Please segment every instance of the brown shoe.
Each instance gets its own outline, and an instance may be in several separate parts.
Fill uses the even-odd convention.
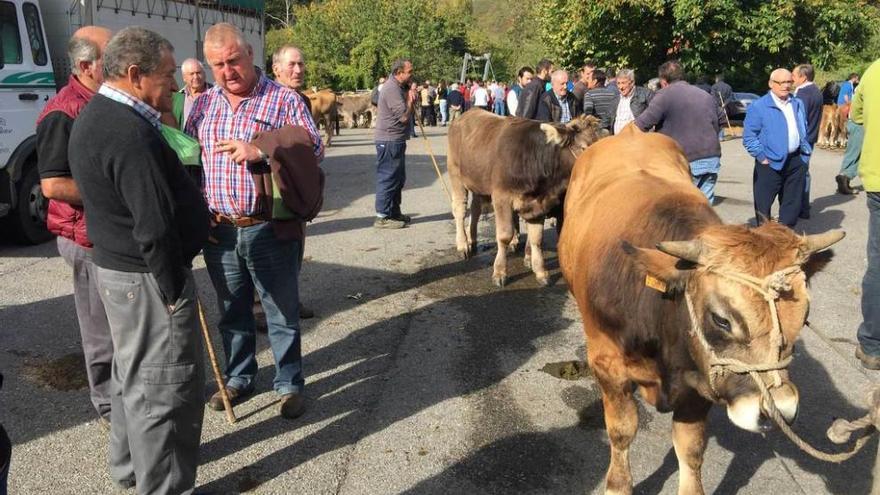
[[[286,394],[281,397],[280,414],[283,417],[287,419],[295,419],[301,416],[305,412],[306,408],[304,395],[292,393],[294,394]]]
[[[305,306],[300,302],[299,305],[299,315],[301,319],[310,319],[315,317],[315,312],[311,309]]]
[[[856,357],[860,360],[863,367],[867,369],[874,370],[880,370],[880,356],[875,356],[866,354],[863,350],[861,345],[859,345],[855,352]]]
[[[227,386],[226,389],[231,405],[235,405],[242,402],[253,392],[253,388],[247,390],[243,390]],[[216,411],[224,411],[225,409],[221,393],[219,390],[210,397],[208,404],[209,408]]]

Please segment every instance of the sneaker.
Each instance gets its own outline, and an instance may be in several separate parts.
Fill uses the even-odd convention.
[[[390,217],[377,217],[373,224],[374,228],[385,229],[400,229],[405,227],[406,223],[402,220],[395,219]]]
[[[242,402],[253,392],[253,388],[245,390],[227,386],[226,389],[231,405],[234,406]],[[220,390],[211,396],[208,403],[209,408],[215,411],[224,411],[225,408]]]
[[[289,393],[281,396],[280,415],[287,419],[295,419],[301,416],[306,411],[305,399],[302,394]]]
[[[410,224],[412,220],[410,216],[401,213],[396,215],[392,215],[390,218],[397,220],[403,221],[406,224]]]
[[[840,174],[835,177],[837,184],[837,191],[839,194],[850,195],[854,194],[854,191],[850,185],[850,181],[849,177],[843,174]]]
[[[855,356],[860,360],[863,367],[867,369],[874,370],[880,370],[880,356],[875,356],[866,354],[860,344],[855,351]]]

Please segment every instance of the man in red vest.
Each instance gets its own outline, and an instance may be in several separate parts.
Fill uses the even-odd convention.
[[[100,416],[102,425],[109,426],[111,396],[110,384],[113,350],[108,320],[98,290],[94,266],[91,259],[91,244],[87,236],[85,219],[79,190],[72,176],[68,161],[68,142],[73,121],[95,94],[103,81],[103,53],[112,33],[103,27],[87,26],[76,31],[67,45],[72,74],[67,85],[49,101],[37,121],[37,151],[42,193],[49,201],[47,224],[49,230],[56,235],[59,254],[73,267],[74,283],[74,300],[79,324],[92,403]]]

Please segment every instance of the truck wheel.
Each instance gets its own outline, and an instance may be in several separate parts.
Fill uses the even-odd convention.
[[[39,244],[49,240],[54,236],[47,230],[46,223],[48,201],[42,194],[37,167],[31,162],[28,166],[17,186],[17,202],[14,210],[9,213],[8,221],[14,237],[18,242],[32,244]]]

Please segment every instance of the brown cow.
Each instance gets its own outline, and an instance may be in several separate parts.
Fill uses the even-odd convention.
[[[375,116],[375,108],[371,102],[371,95],[368,91],[367,93],[343,93],[338,99],[339,105],[339,112],[348,128],[354,128],[358,126],[358,121],[361,116],[364,120],[366,129],[371,126],[371,122]]]
[[[514,237],[513,215],[515,211],[528,222],[528,240],[531,253],[530,265],[540,283],[546,285],[548,281],[541,250],[544,218],[548,211],[559,203],[560,196],[565,190],[572,167],[577,156],[589,145],[605,134],[600,131],[598,118],[590,117],[579,118],[565,125],[544,123],[520,118],[504,118],[485,111],[475,110],[465,113],[450,126],[448,137],[449,148],[447,165],[452,189],[452,207],[456,225],[456,248],[466,258],[475,252],[477,241],[477,225],[482,209],[482,201],[491,198],[496,224],[497,253],[493,273],[493,282],[502,287],[506,282],[507,251]],[[470,226],[466,235],[464,226],[464,218],[467,207],[468,192],[472,193]]]
[[[822,114],[820,122],[817,146],[821,148],[831,148],[837,139],[838,131],[837,104],[824,104],[822,110]]]
[[[658,133],[646,134],[629,125],[621,134],[598,142],[579,157],[572,173],[565,203],[565,224],[559,244],[560,266],[582,315],[587,344],[588,361],[602,394],[611,454],[605,485],[606,493],[630,493],[633,487],[627,452],[638,425],[634,388],[660,411],[673,411],[672,439],[679,465],[679,493],[703,494],[701,476],[707,414],[712,402],[726,404],[729,419],[741,428],[756,432],[770,426],[764,417],[770,405],[762,400],[756,379],[763,382],[782,417],[789,422],[795,418],[799,394],[786,373],[796,339],[805,321],[809,306],[806,278],[819,267],[812,254],[843,238],[842,231],[802,237],[778,223],[768,222],[757,228],[724,224],[691,181],[687,159],[674,141]],[[769,370],[756,372],[755,379],[730,365]]]
[[[338,135],[337,116],[337,96],[331,89],[323,89],[319,91],[313,89],[305,92],[305,94],[310,100],[313,119],[316,125],[323,124],[325,132],[325,145],[330,147],[334,129]]]

